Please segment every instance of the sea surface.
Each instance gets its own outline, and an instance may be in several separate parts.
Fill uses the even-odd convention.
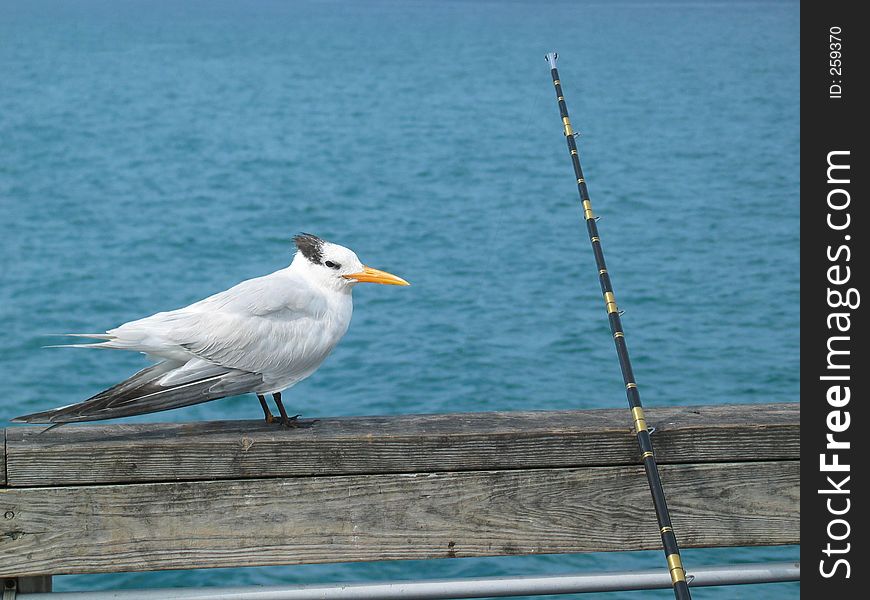
[[[101,331],[132,319],[181,306],[290,262],[293,233],[309,231],[353,248],[365,262],[408,278],[413,287],[359,286],[355,291],[355,317],[346,338],[316,374],[284,395],[289,409],[307,417],[469,411],[625,407],[624,393],[544,53],[555,48],[586,175],[643,399],[647,406],[799,401],[799,6],[797,2],[335,1],[314,2],[1,1],[0,19],[0,420],[84,399],[147,364],[136,354],[42,348],[63,332]],[[619,553],[207,570],[55,577],[55,590],[302,583],[532,574],[662,567],[661,552]],[[140,418],[151,422],[260,418],[260,407],[251,395]],[[798,547],[684,550],[686,565],[798,559]],[[795,598],[798,583],[696,590],[695,598]],[[584,596],[606,600],[673,597],[663,591]]]

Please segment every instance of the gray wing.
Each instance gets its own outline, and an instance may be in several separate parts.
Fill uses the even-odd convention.
[[[234,369],[225,369],[218,372],[213,371],[201,378],[162,386],[158,381],[168,373],[180,367],[183,363],[167,360],[142,370],[126,380],[82,402],[42,412],[16,417],[12,422],[41,423],[52,423],[56,424],[103,420],[150,413],[182,407],[252,391],[263,382],[262,375]]]

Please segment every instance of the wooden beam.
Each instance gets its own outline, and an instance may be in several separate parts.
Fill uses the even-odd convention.
[[[304,427],[286,430],[257,421],[165,424],[68,425],[40,435],[43,426],[7,428],[7,485],[15,487],[255,478],[336,475],[624,465],[640,462],[629,413],[624,409],[601,410],[482,413],[345,418],[303,422]],[[672,407],[647,410],[647,424],[657,427],[654,441],[659,464],[798,459],[799,453],[800,408],[797,403],[778,404]]]
[[[39,488],[7,488],[0,491],[0,513],[15,516],[0,520],[0,576],[177,569],[325,562],[654,549],[661,545],[642,466],[623,466],[439,473],[336,476]],[[666,465],[660,469],[682,547],[790,544],[799,542],[799,461]]]
[[[16,593],[21,594],[39,593],[46,592],[51,592],[53,587],[52,576],[48,575],[39,575],[41,576],[27,577],[23,577],[17,578]]]

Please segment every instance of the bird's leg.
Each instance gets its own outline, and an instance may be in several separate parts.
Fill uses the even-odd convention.
[[[271,413],[266,400],[265,396],[257,394],[258,399],[264,412],[265,418],[266,423],[270,424],[276,421],[275,417]]]
[[[284,427],[293,427],[297,426],[295,422],[300,415],[296,415],[292,417],[288,417],[287,413],[283,405],[280,392],[273,393],[273,398],[279,410],[281,417],[281,422]]]

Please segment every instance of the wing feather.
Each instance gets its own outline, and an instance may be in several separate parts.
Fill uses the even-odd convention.
[[[101,346],[143,352],[160,358],[185,361],[196,358],[227,368],[259,373],[290,373],[298,368],[304,372],[309,366],[303,358],[310,355],[323,359],[317,349],[326,343],[321,334],[329,308],[321,293],[313,293],[303,280],[272,275],[243,282],[235,287],[179,310],[160,313],[128,323],[106,332],[113,337]]]
[[[229,396],[250,392],[262,383],[262,376],[255,373],[224,369],[221,373],[174,385],[162,385],[159,380],[178,365],[168,360],[141,371],[124,381],[80,403],[14,418],[13,422],[42,423],[67,423],[110,419],[150,413],[187,406]]]

